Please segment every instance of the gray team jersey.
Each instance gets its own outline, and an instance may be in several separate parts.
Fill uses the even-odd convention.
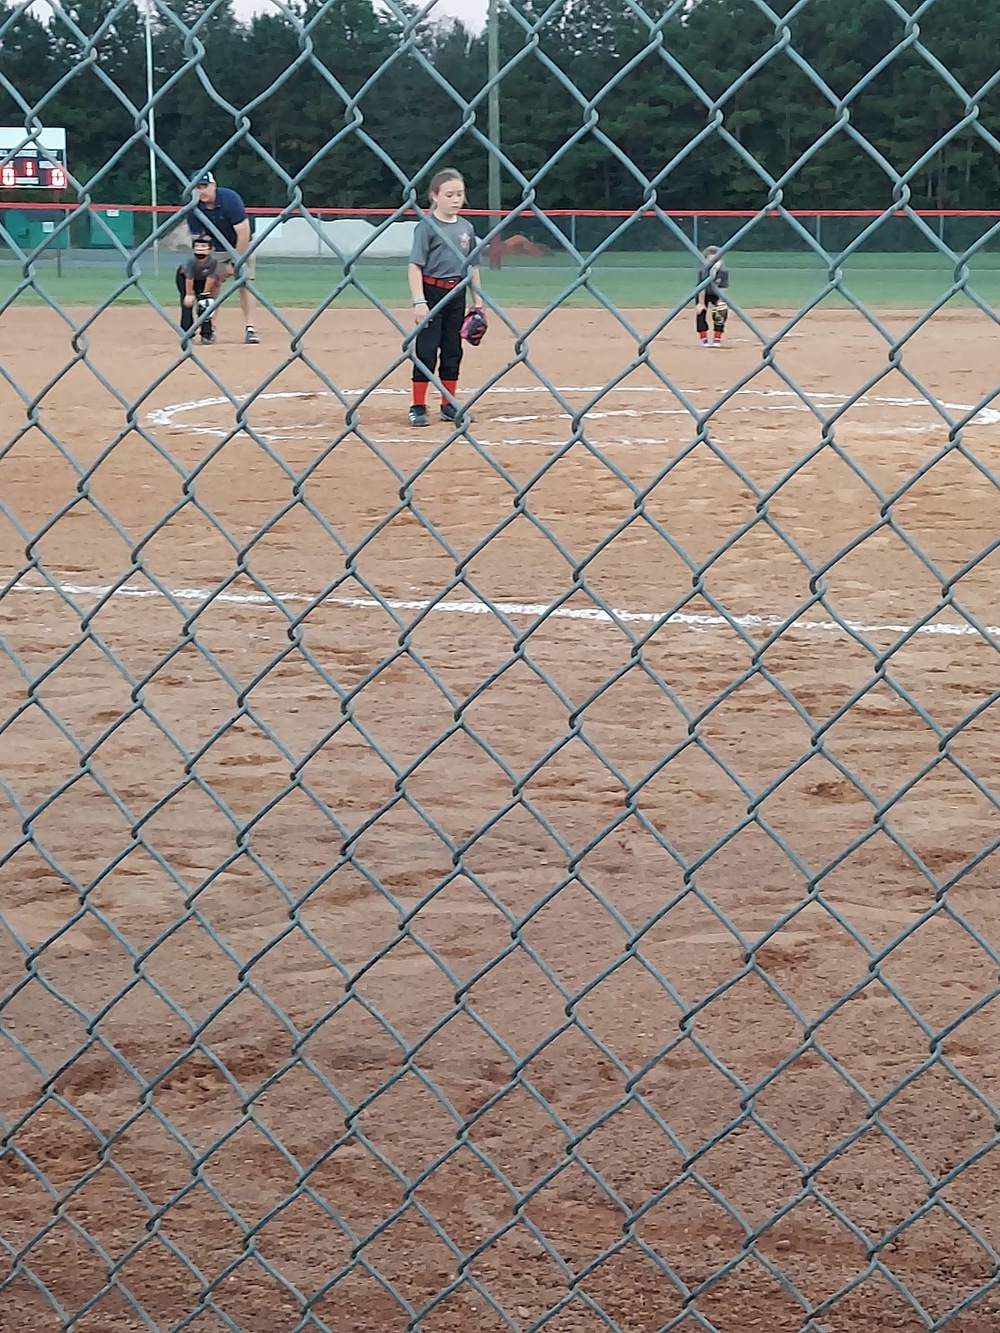
[[[214,254],[203,257],[195,256],[186,262],[183,267],[185,277],[193,281],[211,279],[218,273],[219,263]]]
[[[700,284],[710,277],[713,279],[712,284],[706,288],[706,293],[710,295],[717,295],[728,288],[729,282],[728,270],[721,261],[717,260],[711,265],[703,266],[699,271],[698,283]]]
[[[458,279],[463,276],[470,254],[476,245],[476,235],[470,222],[460,216],[453,222],[445,222],[435,218],[430,217],[419,220],[414,232],[409,262],[420,267],[426,277],[442,279]]]

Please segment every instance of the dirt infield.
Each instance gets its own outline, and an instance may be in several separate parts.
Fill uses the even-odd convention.
[[[474,1333],[545,1327],[548,1333],[920,1330],[975,1295],[948,1329],[981,1333],[1000,1315],[997,1014],[1000,914],[997,904],[1000,413],[975,411],[996,386],[997,334],[980,316],[940,314],[895,357],[860,315],[814,312],[766,355],[740,326],[723,352],[692,346],[689,318],[656,336],[631,375],[637,340],[608,314],[561,312],[517,340],[498,324],[465,365],[475,438],[409,430],[398,334],[377,314],[332,314],[306,330],[290,367],[288,333],[262,320],[259,348],[223,342],[179,367],[171,333],[142,311],[106,312],[78,345],[52,312],[25,309],[5,338],[0,396],[6,448],[0,455],[0,553],[10,590],[0,600],[5,725],[0,730],[0,1245],[0,1329],[91,1333],[180,1326],[196,1330]],[[967,425],[959,450],[914,379]],[[791,385],[836,422],[827,433]],[[739,387],[707,422],[696,416]],[[769,338],[783,319],[758,312]]]

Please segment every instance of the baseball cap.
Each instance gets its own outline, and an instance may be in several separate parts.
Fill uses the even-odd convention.
[[[213,184],[216,183],[214,175],[209,171],[205,171],[197,177],[194,183],[196,186]]]

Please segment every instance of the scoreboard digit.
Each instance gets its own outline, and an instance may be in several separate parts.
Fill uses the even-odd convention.
[[[7,189],[37,188],[61,191],[67,187],[66,137],[65,128],[44,128],[30,138],[23,127],[0,127],[0,187]]]

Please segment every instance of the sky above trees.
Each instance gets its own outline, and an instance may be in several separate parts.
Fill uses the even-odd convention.
[[[477,32],[481,30],[485,23],[487,4],[487,0],[434,0],[434,6],[431,12],[434,17],[457,17],[471,30]],[[279,11],[273,0],[234,0],[234,8],[238,18],[247,19],[259,14],[274,14]]]

